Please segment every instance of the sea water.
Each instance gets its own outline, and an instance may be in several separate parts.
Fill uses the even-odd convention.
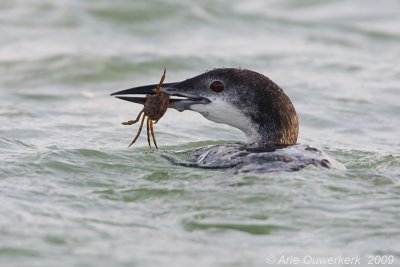
[[[309,266],[315,260],[344,257],[360,261],[361,266],[367,266],[371,259],[378,265],[399,266],[400,254],[400,117],[400,2],[395,0],[309,0],[191,1],[169,0],[163,1],[1,0],[0,8],[0,266]],[[159,82],[164,66],[168,66],[166,82],[181,81],[217,67],[242,67],[262,73],[280,85],[291,99],[299,115],[300,127],[299,143],[320,148],[346,166],[347,170],[331,170],[310,166],[300,171],[259,174],[233,174],[225,170],[213,170],[176,166],[165,158],[165,154],[183,154],[207,145],[245,142],[244,136],[239,130],[209,121],[194,112],[169,110],[154,128],[160,150],[148,149],[145,132],[133,147],[127,148],[139,126],[122,126],[121,122],[135,118],[142,106],[109,97],[110,93],[130,87]],[[349,266],[343,261],[336,261],[329,266]]]

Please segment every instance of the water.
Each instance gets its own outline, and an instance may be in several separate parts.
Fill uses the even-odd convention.
[[[400,2],[395,0],[374,1],[370,0],[326,1],[311,0],[231,1],[120,1],[42,0],[20,1],[2,0],[0,7],[0,266],[268,266],[266,259],[270,254],[278,259],[283,255],[296,257],[359,256],[364,267],[371,255],[392,255],[397,261],[389,266],[400,265],[400,144],[399,140],[400,26]],[[244,136],[240,131],[221,124],[215,124],[192,112],[169,111],[155,127],[160,151],[148,150],[144,135],[132,150],[127,147],[137,128],[122,126],[120,122],[133,119],[142,107],[109,97],[109,93],[132,86],[157,82],[165,64],[168,68],[167,82],[183,80],[215,67],[243,67],[263,73],[282,86],[294,103],[300,119],[300,142],[321,148],[346,166],[348,170],[338,171],[310,167],[295,173],[240,174],[232,176],[223,170],[209,170],[176,166],[162,157],[161,153],[180,153],[211,144],[244,141]],[[282,266],[303,266],[308,264],[301,262]]]

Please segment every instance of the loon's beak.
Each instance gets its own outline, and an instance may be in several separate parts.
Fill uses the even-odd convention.
[[[171,97],[169,101],[169,105],[168,108],[173,108],[182,111],[190,109],[190,106],[196,104],[208,104],[212,102],[208,98],[197,95],[192,94],[185,92],[191,90],[182,86],[180,82],[176,82],[174,83],[164,83],[161,88],[161,91],[167,94]],[[158,84],[153,84],[151,85],[146,85],[127,89],[116,92],[111,94],[111,96],[115,96],[117,98],[135,103],[142,104],[144,105],[146,101],[146,95],[151,95],[155,94],[155,90]],[[142,96],[122,96],[124,95],[144,95]]]

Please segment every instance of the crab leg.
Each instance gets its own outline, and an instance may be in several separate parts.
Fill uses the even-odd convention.
[[[158,148],[157,143],[155,138],[153,125],[153,121],[151,119],[150,122],[150,128],[153,141],[156,148],[157,150]]]
[[[151,121],[148,117],[147,119],[147,123],[146,121],[147,127],[147,139],[149,147],[151,148],[150,135],[149,129],[150,127],[150,123]]]
[[[144,112],[144,110],[143,108],[141,112],[140,112],[135,120],[130,120],[126,122],[122,122],[123,125],[130,125],[134,124],[139,121],[140,117]]]
[[[160,94],[161,87],[165,79],[166,69],[165,67],[164,70],[164,71],[159,83],[156,88],[155,90],[157,94]]]
[[[133,144],[135,143],[139,136],[141,132],[143,126],[144,120],[146,116],[147,115],[143,115],[139,129],[134,139],[128,147],[129,147]]]

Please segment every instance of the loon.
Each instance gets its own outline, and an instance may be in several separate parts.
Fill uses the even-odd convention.
[[[245,133],[247,140],[245,144],[214,145],[197,149],[190,154],[185,160],[180,160],[176,157],[174,162],[182,165],[209,168],[229,168],[241,172],[297,171],[308,165],[342,169],[343,166],[325,153],[313,147],[306,145],[297,144],[299,128],[298,116],[292,103],[289,98],[277,84],[262,74],[249,70],[238,68],[218,68],[180,82],[164,83],[161,90],[171,96],[168,108],[172,108],[180,111],[191,110],[199,113],[209,120],[214,122],[226,124],[239,129]],[[155,94],[156,83],[132,88],[116,92],[111,95],[123,100],[141,104],[145,103],[145,97],[131,96],[125,95],[138,95]]]

